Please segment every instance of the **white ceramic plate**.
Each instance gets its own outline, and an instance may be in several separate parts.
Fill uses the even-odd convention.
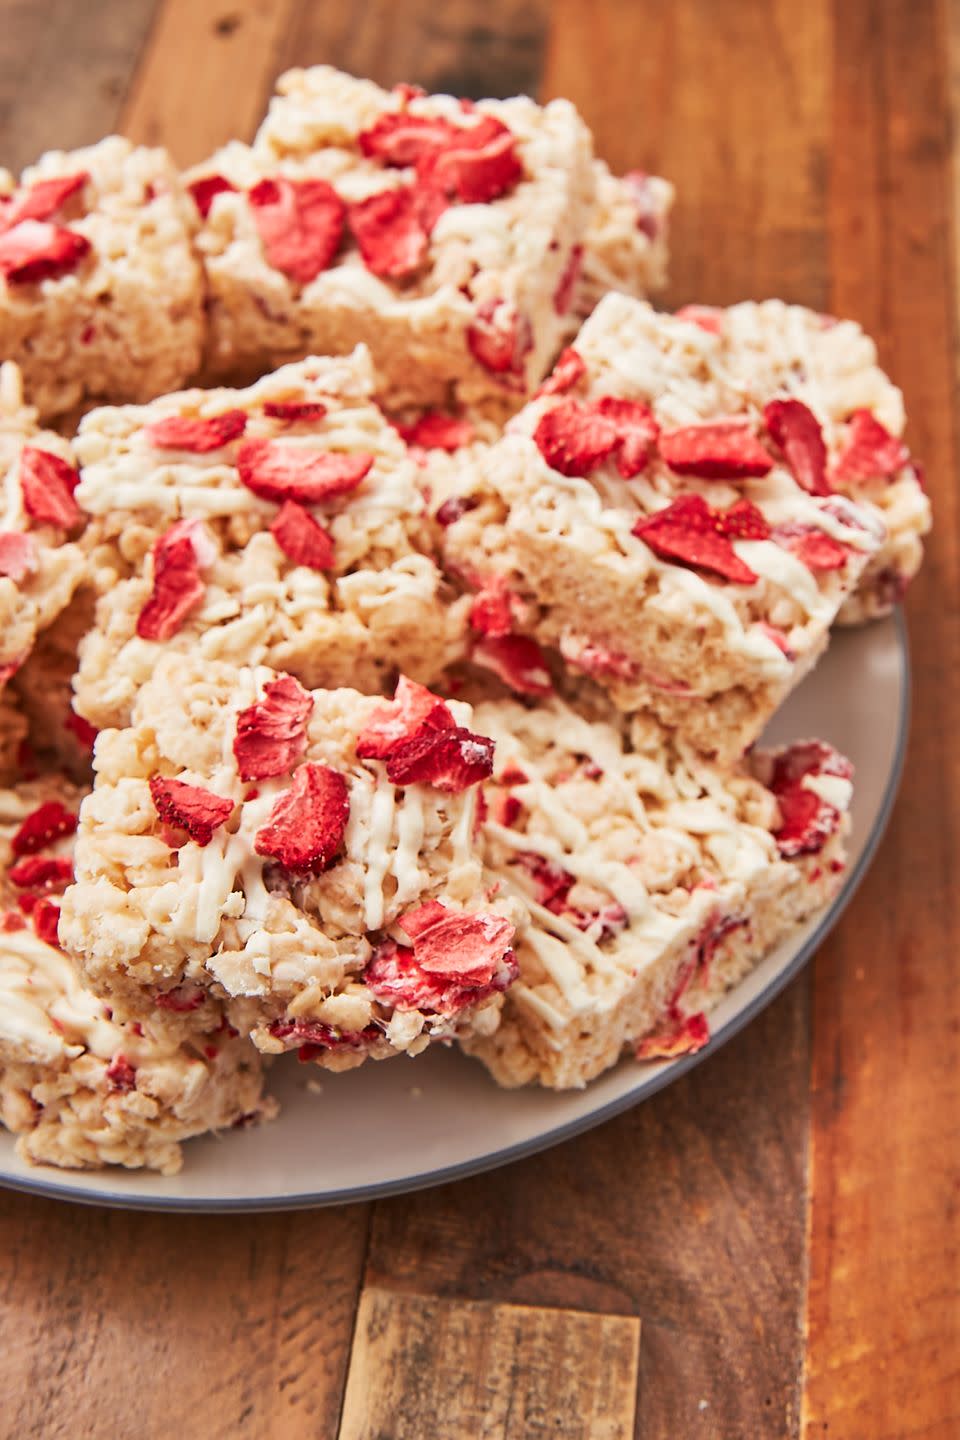
[[[899,617],[862,630],[839,632],[822,662],[778,715],[767,733],[771,742],[822,736],[851,758],[857,770],[849,876],[835,903],[780,947],[728,996],[711,1017],[712,1041],[700,1054],[669,1063],[642,1067],[628,1059],[580,1092],[554,1093],[538,1089],[507,1091],[497,1088],[481,1066],[455,1051],[432,1050],[412,1063],[399,1058],[335,1076],[291,1060],[273,1068],[271,1083],[283,1109],[279,1119],[268,1126],[189,1142],[184,1170],[174,1178],[118,1171],[72,1173],[24,1164],[15,1154],[12,1136],[0,1132],[0,1184],[73,1201],[150,1209],[226,1211],[301,1207],[364,1199],[450,1180],[527,1155],[597,1124],[654,1093],[708,1057],[772,999],[800,969],[834,925],[866,870],[885,826],[897,788],[908,729],[909,675],[905,629]]]

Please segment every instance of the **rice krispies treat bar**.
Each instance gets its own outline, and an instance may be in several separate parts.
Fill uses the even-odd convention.
[[[85,988],[77,966],[58,948],[56,940],[57,899],[69,873],[75,820],[81,794],[58,776],[49,776],[0,791],[0,1045],[0,1122],[19,1135],[18,1152],[29,1161],[71,1168],[117,1165],[175,1173],[181,1166],[180,1141],[273,1113],[273,1102],[262,1099],[261,1060],[255,1048],[227,1028],[181,1043],[167,1026],[118,1022],[107,1005]]]
[[[71,493],[78,482],[71,445],[57,433],[39,430],[36,409],[24,401],[21,372],[11,361],[0,366],[0,478],[3,512],[0,522],[0,687],[4,686],[31,652],[38,633],[50,625],[69,603],[85,572],[85,558],[75,538],[84,519]]]
[[[202,272],[190,238],[195,210],[166,151],[137,147],[115,135],[91,147],[69,152],[49,152],[25,172],[18,187],[8,172],[0,172],[0,355],[20,363],[33,401],[44,416],[62,414],[86,399],[145,400],[183,384],[199,367],[204,329]]]
[[[470,732],[471,710],[402,679],[393,702],[346,690],[305,692],[290,676],[174,655],[164,657],[136,699],[131,728],[100,733],[96,747],[96,788],[83,805],[77,851],[77,883],[66,893],[60,936],[95,990],[130,1015],[175,1014],[185,1027],[208,1024],[222,1002],[232,1024],[268,1054],[291,1049],[334,1070],[422,1047],[470,1029],[484,1033],[496,1027],[504,988],[515,978],[509,905],[483,903],[479,860],[474,852],[475,784],[490,771],[490,743]]]
[[[780,939],[833,896],[843,871],[851,769],[830,747],[812,741],[776,755],[757,755],[732,771],[720,771],[643,716],[629,724],[585,719],[558,699],[528,710],[513,700],[479,704],[474,721],[496,740],[495,773],[485,787],[484,860],[506,895],[524,905],[516,950],[521,974],[507,995],[501,1025],[490,1037],[466,1037],[465,1048],[485,1062],[499,1083],[509,1086],[535,1081],[558,1089],[582,1085],[616,1062],[627,1045],[649,1059],[700,1047],[709,1035],[704,1013]]]
[[[669,219],[674,199],[674,187],[666,180],[636,169],[620,177],[613,175],[604,161],[595,161],[596,202],[585,239],[572,319],[575,323],[589,315],[608,291],[618,291],[643,299],[663,289],[667,282]]]
[[[385,400],[392,405],[509,400],[534,388],[559,348],[572,304],[580,251],[592,208],[594,184],[591,137],[572,105],[560,99],[542,107],[525,98],[467,104],[446,96],[424,97],[404,85],[390,91],[323,66],[286,73],[252,147],[231,143],[186,177],[204,214],[198,240],[207,278],[209,309],[208,370],[221,378],[317,353],[345,353],[360,341],[371,347]]]
[[[436,565],[417,459],[372,400],[373,374],[363,347],[348,357],[313,359],[283,368],[244,391],[190,391],[165,397],[146,407],[103,408],[85,417],[75,442],[83,467],[77,499],[92,517],[86,540],[98,602],[95,627],[82,643],[75,708],[96,727],[126,723],[134,697],[166,648],[239,663],[267,663],[295,674],[308,686],[349,684],[375,692],[392,683],[398,670],[428,683],[464,651],[466,598],[456,598]]]
[[[444,523],[443,553],[449,570],[481,593],[470,620],[482,634],[473,656],[495,666],[521,635],[558,649],[568,667],[594,678],[623,710],[645,709],[707,754],[729,763],[744,751],[793,685],[812,667],[827,642],[829,628],[886,533],[877,510],[837,494],[817,495],[800,484],[790,461],[760,428],[758,414],[777,394],[760,389],[734,401],[726,380],[730,368],[716,336],[688,320],[657,314],[648,304],[611,294],[602,301],[537,398],[511,422],[505,435],[477,464],[464,465],[451,491],[437,490],[435,514]],[[520,688],[550,690],[548,677]]]

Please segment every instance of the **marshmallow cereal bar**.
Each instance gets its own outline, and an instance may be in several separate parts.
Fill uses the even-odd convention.
[[[669,218],[674,198],[674,188],[668,181],[635,169],[620,177],[613,175],[603,161],[594,161],[596,202],[584,243],[581,269],[576,290],[574,319],[585,319],[608,291],[619,291],[643,300],[664,288],[667,281]]]

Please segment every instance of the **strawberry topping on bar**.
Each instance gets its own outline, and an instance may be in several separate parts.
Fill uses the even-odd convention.
[[[88,172],[78,172],[71,175],[40,180],[10,198],[0,209],[0,229],[6,230],[25,220],[45,221],[56,215],[70,198],[81,191],[90,179]]]
[[[73,271],[91,250],[90,242],[81,234],[46,221],[28,220],[22,221],[0,235],[0,274],[9,285],[37,283],[46,279],[59,278]]]
[[[49,524],[65,529],[71,529],[83,519],[82,513],[73,495],[79,480],[78,472],[71,464],[59,456],[34,446],[25,446],[20,454],[19,473],[24,509],[31,518],[41,524]]]
[[[553,394],[564,393],[578,383],[586,372],[587,367],[581,355],[572,346],[566,348],[561,352],[551,373],[542,383],[535,393],[536,398]]]
[[[710,571],[735,583],[749,585],[756,583],[758,577],[734,551],[731,538],[758,540],[769,538],[770,528],[761,512],[750,501],[742,500],[724,511],[713,509],[700,494],[682,495],[665,508],[636,522],[631,531],[661,558]]]
[[[850,415],[847,430],[846,445],[836,461],[830,476],[835,486],[846,486],[859,481],[881,478],[892,479],[909,460],[909,452],[901,440],[892,434],[866,409],[858,409]]]
[[[282,1019],[272,1022],[268,1027],[269,1033],[283,1042],[288,1051],[297,1048],[298,1060],[306,1063],[331,1050],[365,1050],[383,1038],[381,1030],[375,1025],[370,1025],[359,1031],[344,1031],[319,1021]]]
[[[203,601],[206,586],[201,578],[201,567],[211,564],[216,553],[203,522],[198,520],[180,520],[155,542],[153,549],[154,571],[153,589],[138,618],[137,633],[140,638],[165,642],[179,631],[188,615]]]
[[[586,477],[612,454],[618,443],[618,433],[613,420],[599,412],[596,406],[566,398],[543,413],[534,432],[533,439],[548,465],[563,475]]]
[[[820,424],[813,412],[799,400],[790,398],[771,401],[764,409],[764,422],[771,438],[782,451],[788,465],[801,488],[813,495],[822,496],[832,494],[832,488],[826,478],[827,451]]]
[[[292,179],[277,177],[260,181],[247,193],[267,261],[299,285],[306,285],[332,264],[341,243],[347,207],[330,184],[320,179]]]
[[[728,480],[763,477],[772,469],[773,461],[748,422],[732,419],[686,426],[660,434],[659,452],[666,465],[677,474],[705,479]]]
[[[422,970],[462,984],[488,986],[510,951],[515,933],[514,925],[502,917],[489,914],[454,910],[436,901],[430,901],[400,917],[398,925],[413,941],[414,958]]]
[[[296,564],[322,571],[332,568],[335,559],[333,537],[310,513],[294,500],[285,500],[270,526],[270,530],[283,553]]]
[[[18,583],[35,570],[37,561],[35,543],[30,535],[19,531],[0,531],[0,575],[10,578]]]
[[[65,728],[74,735],[80,746],[92,752],[99,730],[83,717],[71,708],[64,721]]]
[[[318,422],[323,419],[327,412],[327,407],[321,402],[297,401],[266,401],[262,409],[265,416],[278,419],[289,423],[300,422]]]
[[[416,165],[419,181],[427,190],[438,192],[448,199],[470,204],[490,202],[502,196],[523,177],[523,168],[516,151],[516,138],[501,121],[491,115],[484,115],[476,123],[462,127],[451,127],[447,141],[439,147],[427,148],[419,157]]]
[[[256,833],[254,847],[258,854],[276,859],[285,869],[295,872],[316,874],[328,869],[334,862],[342,845],[350,809],[347,782],[341,773],[323,764],[308,762],[296,769],[291,787],[280,796],[272,809],[267,824]]]
[[[509,634],[512,628],[513,620],[510,592],[503,577],[495,575],[488,578],[473,600],[469,614],[469,622],[472,629],[483,635],[499,638]]]
[[[425,260],[428,243],[428,233],[423,223],[417,193],[410,187],[395,187],[350,205],[348,213],[349,223],[365,264],[371,272],[384,278],[400,278],[414,273]]]
[[[393,700],[376,708],[358,736],[356,750],[358,757],[384,759],[400,745],[427,730],[449,730],[455,728],[455,721],[445,702],[423,686],[401,675],[398,680]]]
[[[306,725],[313,708],[313,697],[292,676],[282,675],[264,685],[264,699],[239,712],[233,749],[242,780],[264,779],[289,772],[305,751],[307,742]]]
[[[507,951],[488,984],[479,986],[445,977],[437,972],[426,972],[417,961],[414,950],[389,940],[383,943],[376,951],[363,974],[363,979],[377,999],[399,1011],[419,1010],[450,1017],[469,1006],[473,1006],[504,990],[518,977],[518,967],[512,950]]]
[[[59,948],[59,923],[61,911],[60,906],[47,899],[38,899],[30,912],[31,918],[35,932],[40,940],[49,945]]]
[[[456,135],[459,128],[443,117],[429,117],[400,112],[389,112],[380,115],[371,127],[358,133],[358,144],[363,154],[370,158],[378,159],[388,166],[402,168],[414,166],[422,158],[444,148]]]
[[[473,662],[493,671],[505,684],[518,693],[539,696],[550,695],[553,691],[553,683],[544,653],[536,642],[526,636],[506,635],[500,637],[486,636],[475,643],[471,652]]]
[[[456,794],[489,777],[493,767],[494,742],[463,727],[436,729],[428,725],[410,738],[394,746],[386,757],[386,774],[391,783],[401,786],[417,783],[429,785],[445,793]]]
[[[695,324],[706,332],[717,335],[721,333],[723,312],[719,307],[691,304],[679,308],[675,313],[675,318]]]
[[[348,453],[304,448],[280,441],[255,439],[245,441],[238,449],[236,461],[240,479],[254,494],[279,503],[289,498],[309,505],[337,498],[352,491],[362,482],[374,463],[374,455],[364,452]]]
[[[41,890],[51,890],[59,888],[69,883],[73,876],[73,862],[67,857],[31,855],[20,860],[9,869],[8,877],[12,884],[18,888]]]
[[[771,537],[775,542],[792,553],[811,571],[820,572],[840,569],[846,564],[852,552],[850,548],[813,526],[806,526],[796,522],[784,522],[773,529]]]
[[[219,193],[233,193],[237,192],[237,187],[225,177],[215,173],[200,178],[190,183],[187,187],[195,203],[201,218],[207,219],[214,200]]]
[[[474,320],[467,332],[468,347],[476,360],[491,373],[506,375],[521,375],[526,355],[532,349],[533,341],[529,321],[512,305],[501,299],[483,301],[477,308]]]
[[[707,1018],[701,1011],[671,1023],[666,1028],[654,1032],[640,1040],[636,1046],[636,1059],[643,1061],[672,1059],[688,1054],[693,1054],[704,1048],[711,1038]]]
[[[59,801],[51,800],[44,802],[25,818],[11,840],[12,853],[18,857],[33,855],[59,839],[73,834],[77,827],[77,816],[63,806]]]
[[[112,1090],[126,1094],[136,1088],[136,1073],[135,1068],[121,1052],[117,1052],[106,1069],[106,1078]]]
[[[604,396],[595,402],[595,412],[611,423],[616,431],[616,461],[619,472],[624,478],[632,478],[643,471],[659,435],[659,426],[648,406],[640,402],[609,396]]]
[[[167,823],[185,830],[192,840],[202,846],[209,844],[214,831],[228,819],[236,804],[231,798],[219,796],[201,787],[158,775],[154,775],[149,782],[150,793],[159,817]]]
[[[475,428],[469,420],[445,414],[439,411],[429,410],[409,424],[397,423],[396,429],[407,445],[428,449],[440,449],[450,453],[471,443],[475,437]]]
[[[777,757],[768,787],[776,797],[780,814],[780,824],[774,835],[781,855],[788,859],[818,853],[840,825],[843,812],[827,800],[809,780],[821,776],[849,782],[853,773],[852,765],[832,747],[820,741],[796,743]]]
[[[216,450],[242,435],[247,425],[247,413],[239,409],[232,409],[210,417],[196,418],[177,415],[168,416],[145,427],[143,434],[146,441],[154,448],[179,450],[202,454]]]

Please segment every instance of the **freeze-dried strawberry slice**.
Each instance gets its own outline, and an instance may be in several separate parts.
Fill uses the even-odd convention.
[[[675,318],[695,324],[700,328],[712,334],[720,334],[722,327],[723,311],[719,307],[691,304],[679,308],[675,313]]]
[[[512,949],[507,951],[489,984],[479,986],[446,978],[438,974],[425,972],[417,961],[413,950],[388,940],[377,949],[363,974],[363,979],[377,999],[399,1011],[417,1010],[452,1017],[468,1006],[474,1006],[506,988],[517,978],[518,968]]]
[[[417,162],[417,175],[422,186],[464,203],[487,203],[500,197],[523,177],[523,168],[516,150],[516,139],[510,130],[494,116],[484,115],[474,124],[463,127],[452,127],[447,141],[441,146],[425,150]]]
[[[305,285],[330,266],[341,243],[346,212],[345,205],[331,185],[320,179],[292,179],[278,177],[262,180],[247,193],[267,261],[298,284]]]
[[[0,213],[0,224],[6,230],[25,220],[44,221],[54,216],[71,197],[82,189],[90,179],[89,172],[78,172],[72,175],[52,178],[38,181],[12,198],[9,203]]]
[[[82,520],[82,513],[74,498],[74,491],[79,481],[79,475],[75,468],[59,456],[34,446],[25,446],[21,452],[19,462],[19,473],[24,509],[31,518],[41,524],[49,524],[65,529],[71,529]]]
[[[645,467],[660,432],[659,426],[648,406],[640,402],[604,395],[594,403],[595,412],[614,425],[617,438],[617,450],[616,461],[619,473],[625,478],[630,478],[640,473]]]
[[[810,494],[821,496],[832,494],[832,488],[826,478],[827,453],[821,426],[813,412],[800,401],[792,398],[770,401],[764,409],[764,423],[773,441],[782,451],[797,483]]]
[[[417,736],[424,730],[450,730],[455,728],[454,718],[445,702],[423,686],[401,675],[398,680],[393,700],[375,709],[357,738],[356,751],[361,758],[386,758],[400,744]]]
[[[34,541],[29,534],[16,531],[0,532],[0,575],[10,578],[18,583],[36,569],[36,553]]]
[[[427,411],[410,424],[397,423],[396,428],[407,445],[430,449],[441,449],[451,453],[471,443],[475,437],[475,428],[469,420],[445,414],[439,411]]]
[[[573,245],[567,263],[562,272],[552,297],[555,311],[558,315],[563,315],[570,309],[582,267],[583,253],[583,245]]]
[[[777,794],[785,786],[791,785],[809,774],[826,774],[850,780],[855,772],[852,763],[832,746],[823,741],[813,740],[794,744],[776,756],[770,788]]]
[[[64,722],[65,728],[73,734],[80,745],[92,752],[99,730],[88,721],[71,709],[68,713]]]
[[[477,508],[479,502],[476,498],[468,496],[453,496],[442,503],[436,513],[436,519],[438,524],[445,528],[455,523],[468,513]]]
[[[453,910],[435,901],[400,918],[397,925],[413,939],[414,958],[423,971],[463,984],[482,986],[489,984],[511,948],[516,928],[503,917],[485,913]],[[422,909],[429,911],[425,917],[420,914]]]
[[[200,574],[201,566],[209,565],[217,553],[202,522],[197,520],[183,520],[177,522],[155,542],[153,549],[154,572],[153,589],[138,618],[137,633],[140,638],[165,642],[180,630],[188,614],[203,601],[205,587]]]
[[[227,797],[221,797],[203,788],[154,774],[149,781],[150,793],[159,817],[167,823],[186,831],[192,840],[203,846],[210,843],[214,831],[231,816],[236,802]]]
[[[154,1002],[158,1008],[176,1013],[189,1013],[201,1007],[205,999],[205,991],[200,987],[187,984],[182,984],[170,990],[155,995]]]
[[[371,272],[384,278],[399,278],[412,274],[422,265],[427,253],[428,235],[422,223],[417,195],[410,187],[395,187],[350,205],[348,215],[350,227],[359,247],[364,263]]]
[[[847,428],[846,445],[832,469],[830,478],[835,486],[845,486],[859,481],[880,478],[892,479],[909,460],[909,452],[901,440],[892,434],[866,409],[858,409],[850,415]]]
[[[443,729],[423,728],[416,735],[395,745],[386,757],[386,774],[391,783],[401,786],[417,783],[428,785],[445,793],[458,793],[490,776],[493,764],[494,741],[457,726]]]
[[[190,183],[187,187],[193,199],[201,218],[206,219],[210,212],[214,200],[219,193],[235,193],[238,188],[223,175],[214,173],[197,179]]]
[[[644,171],[636,169],[625,173],[622,179],[622,183],[634,205],[636,220],[636,227],[652,241],[656,239],[659,232],[661,223],[654,197],[649,175]]]
[[[638,665],[624,652],[611,650],[600,642],[583,639],[579,636],[567,634],[561,637],[559,645],[560,652],[566,662],[590,675],[601,676],[612,676],[623,679],[633,679],[638,671]]]
[[[512,828],[522,812],[523,807],[517,796],[499,791],[492,798],[490,805],[490,817],[494,822],[507,828]]]
[[[354,490],[366,476],[374,462],[374,455],[365,452],[349,453],[304,448],[280,441],[255,439],[243,442],[237,451],[236,462],[240,479],[254,494],[279,503],[287,499],[313,504],[339,497]]]
[[[735,583],[749,585],[756,583],[758,577],[735,552],[730,539],[722,531],[724,512],[715,510],[699,495],[684,495],[662,510],[635,522],[632,532],[662,558],[711,571]]]
[[[42,803],[25,818],[11,840],[12,853],[19,857],[35,854],[57,840],[75,833],[77,826],[77,817],[56,800],[50,800]]]
[[[467,344],[475,359],[491,373],[506,375],[522,375],[525,357],[532,348],[533,342],[529,321],[512,305],[501,299],[491,299],[478,305],[473,322],[467,331]]]
[[[787,636],[784,631],[764,621],[758,621],[756,627],[784,654],[787,659],[792,661],[796,658],[795,653],[790,646]]]
[[[73,863],[68,857],[31,855],[19,861],[10,868],[8,875],[12,884],[18,888],[52,890],[69,883],[73,875]]]
[[[398,922],[399,926],[411,940],[415,940],[425,931],[448,917],[451,913],[448,907],[436,900],[430,899],[414,909],[406,912]]]
[[[81,234],[45,221],[24,220],[0,235],[0,275],[11,285],[37,283],[45,279],[58,278],[73,271],[91,249],[90,242]]]
[[[578,383],[586,371],[587,367],[582,357],[574,347],[566,347],[560,354],[551,373],[543,382],[535,393],[535,397],[564,393]]]
[[[660,456],[675,474],[694,476],[705,479],[741,479],[762,477],[771,471],[774,462],[747,422],[736,420],[725,420],[687,426],[661,433],[659,443]]]
[[[129,1061],[122,1052],[117,1051],[106,1069],[106,1078],[111,1088],[115,1091],[123,1093],[133,1091],[136,1086],[136,1073],[135,1068]]]
[[[286,870],[303,873],[319,873],[328,869],[335,862],[343,840],[350,809],[347,782],[342,774],[328,766],[308,761],[295,771],[291,787],[280,796],[270,813],[267,824],[258,831],[253,842],[257,854],[277,859]]]
[[[363,155],[381,160],[384,164],[395,167],[414,166],[420,158],[442,148],[458,134],[458,128],[445,118],[420,116],[402,112],[389,112],[380,115],[371,127],[359,133],[358,142]]]
[[[809,776],[827,775],[850,781],[854,767],[831,746],[819,741],[797,743],[776,757],[769,788],[776,796],[780,813],[780,826],[774,833],[780,853],[786,858],[818,853],[829,838],[840,827],[841,811],[803,782]]]
[[[771,537],[771,528],[765,517],[758,507],[745,498],[741,498],[724,511],[715,512],[716,517],[715,522],[718,532],[732,539],[764,540]]]
[[[513,862],[526,873],[532,884],[536,902],[557,915],[567,907],[567,896],[576,879],[573,874],[539,854],[531,851],[522,851],[515,856]]]
[[[696,1053],[707,1045],[711,1036],[706,1016],[699,1011],[660,1031],[656,1031],[640,1040],[636,1046],[636,1059],[643,1061],[672,1059],[683,1055]]]
[[[47,899],[38,899],[31,911],[31,918],[35,932],[40,940],[49,945],[59,948],[59,923],[61,911],[60,906]]]
[[[210,417],[197,418],[177,415],[168,416],[145,427],[143,434],[148,444],[155,448],[178,450],[204,454],[219,449],[242,434],[246,428],[247,416],[243,410],[232,409]]]
[[[263,407],[264,415],[291,423],[305,421],[320,421],[327,414],[327,408],[322,402],[296,401],[266,401]]]
[[[329,532],[321,525],[296,501],[286,500],[281,507],[269,528],[281,550],[296,564],[319,570],[331,569],[334,563],[334,541]]]
[[[510,591],[503,577],[495,575],[489,577],[473,600],[469,614],[469,622],[472,629],[481,634],[496,638],[509,635],[513,622]]]
[[[542,696],[553,693],[553,682],[542,650],[534,640],[523,636],[509,635],[500,637],[486,637],[476,642],[471,652],[471,658],[475,663],[491,670],[508,686],[519,693]]]
[[[772,537],[777,543],[795,555],[807,568],[814,572],[840,569],[846,564],[852,552],[849,548],[817,528],[794,522],[786,522],[773,529]]]
[[[235,739],[233,748],[241,779],[248,780],[269,778],[288,772],[304,753],[307,744],[306,725],[313,708],[313,697],[292,676],[282,675],[264,685],[264,699],[238,713]]]
[[[534,441],[548,465],[566,476],[586,477],[613,453],[619,442],[619,434],[614,421],[601,413],[597,407],[566,398],[543,413],[533,434]]]
[[[270,1023],[268,1027],[269,1033],[283,1042],[288,1050],[297,1049],[299,1061],[306,1062],[313,1060],[326,1051],[341,1049],[364,1050],[383,1038],[383,1032],[375,1025],[366,1026],[362,1031],[349,1031],[341,1030],[318,1021],[281,1019]]]

